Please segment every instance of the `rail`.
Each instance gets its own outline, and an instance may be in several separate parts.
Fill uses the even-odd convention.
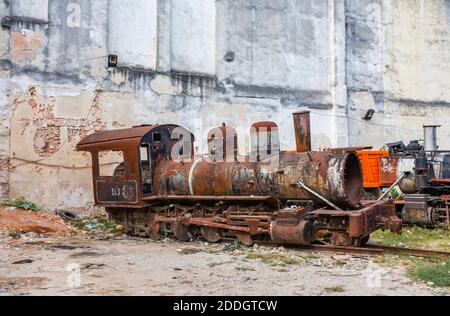
[[[326,245],[293,246],[289,245],[284,247],[288,249],[305,250],[311,251],[326,252],[350,254],[376,256],[382,256],[386,254],[406,255],[411,256],[433,258],[439,257],[450,258],[450,252],[438,250],[430,250],[411,248],[406,248],[386,246],[376,245],[368,245],[364,247],[345,247]],[[269,242],[257,242],[258,245],[272,247],[283,246]]]

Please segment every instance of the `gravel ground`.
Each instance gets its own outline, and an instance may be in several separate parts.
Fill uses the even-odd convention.
[[[153,242],[148,240],[123,237],[105,240],[69,237],[47,237],[28,233],[16,241],[5,233],[0,235],[0,295],[207,295],[314,295],[444,295],[443,291],[409,280],[401,268],[379,268],[370,257],[308,252],[266,247],[242,248],[233,244],[179,243],[173,241]]]

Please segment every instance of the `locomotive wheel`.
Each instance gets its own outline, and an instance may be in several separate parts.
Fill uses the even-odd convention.
[[[201,230],[201,234],[203,238],[207,241],[211,243],[215,243],[219,242],[222,238],[218,229],[210,228],[206,227],[202,227]]]
[[[236,236],[241,243],[246,246],[253,246],[254,242],[251,235],[247,233],[239,232],[235,234],[237,235]]]
[[[174,234],[175,238],[182,242],[189,242],[192,237],[189,231],[189,227],[180,223],[173,223],[171,226],[171,232]]]
[[[334,246],[341,246],[345,247],[352,246],[358,246],[354,244],[356,243],[357,245],[360,241],[356,240],[356,242],[354,241],[352,237],[349,236],[345,233],[341,233],[335,232],[337,233],[333,233],[331,237],[331,244]]]

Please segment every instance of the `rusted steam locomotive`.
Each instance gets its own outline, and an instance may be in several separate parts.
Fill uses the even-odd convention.
[[[404,195],[404,199],[396,201],[397,209],[399,215],[403,220],[405,224],[418,225],[432,228],[441,227],[446,227],[450,229],[450,150],[439,150],[437,138],[437,125],[424,125],[424,139],[423,144],[418,141],[413,141],[407,146],[400,142],[389,144],[390,152],[390,156],[384,162],[382,169],[386,169],[390,170],[396,174],[397,178],[400,178],[399,187]]]
[[[336,149],[317,152],[311,151],[310,112],[294,113],[294,121],[297,151],[280,151],[277,125],[272,122],[255,123],[251,128],[251,153],[245,156],[239,155],[236,132],[233,128],[224,126],[213,129],[208,135],[209,155],[195,156],[194,151],[194,135],[184,128],[174,125],[139,126],[129,129],[101,132],[88,136],[78,144],[77,150],[90,152],[92,157],[94,193],[96,205],[103,206],[112,218],[123,225],[129,234],[144,235],[157,239],[164,230],[179,240],[188,241],[199,235],[209,242],[217,242],[223,239],[236,238],[246,245],[250,245],[257,240],[270,240],[279,244],[308,245],[315,240],[343,246],[360,246],[365,243],[372,232],[378,229],[389,229],[397,233],[401,228],[401,221],[395,216],[395,207],[387,201],[361,201],[363,187],[362,172],[359,159],[352,149]],[[101,173],[100,169],[106,167],[99,160],[109,152],[118,152],[124,161],[110,174]]]

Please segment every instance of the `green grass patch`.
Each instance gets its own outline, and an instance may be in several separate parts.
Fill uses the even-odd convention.
[[[75,228],[88,232],[97,233],[105,233],[118,234],[117,226],[116,222],[110,220],[102,219],[88,219],[90,220],[85,220],[73,221],[72,224]]]
[[[307,255],[302,255],[301,257],[303,260],[310,261],[321,259],[321,257],[313,254],[305,254]]]
[[[15,208],[31,211],[41,211],[41,207],[40,209],[35,203],[22,199],[17,199],[15,200],[4,200],[0,201],[0,205],[12,207],[17,207]]]
[[[413,280],[427,283],[431,282],[433,286],[448,289],[450,288],[450,262],[447,260],[439,257],[433,258],[425,258],[402,255],[387,255],[378,257],[374,260],[378,265],[391,268],[394,267],[404,267],[408,277]]]
[[[283,264],[290,265],[294,265],[299,263],[299,261],[293,258],[287,257],[282,257],[284,258],[280,258],[280,260]]]
[[[273,266],[282,266],[299,264],[299,260],[277,253],[261,253],[253,251],[251,251],[247,254],[246,259],[254,259],[259,260],[266,264]]]
[[[436,263],[422,262],[413,265],[408,271],[408,276],[413,279],[418,280],[429,283],[431,282],[434,286],[439,287],[450,287],[450,262],[440,262]]]
[[[10,232],[9,234],[9,238],[10,237],[17,240],[21,238],[21,233],[19,232]]]
[[[414,248],[433,249],[438,249],[450,251],[450,231],[442,229],[434,229],[434,230],[418,227],[404,227],[402,235],[394,234],[387,231],[378,231],[371,235],[370,244],[392,246],[398,247],[399,246]]]

